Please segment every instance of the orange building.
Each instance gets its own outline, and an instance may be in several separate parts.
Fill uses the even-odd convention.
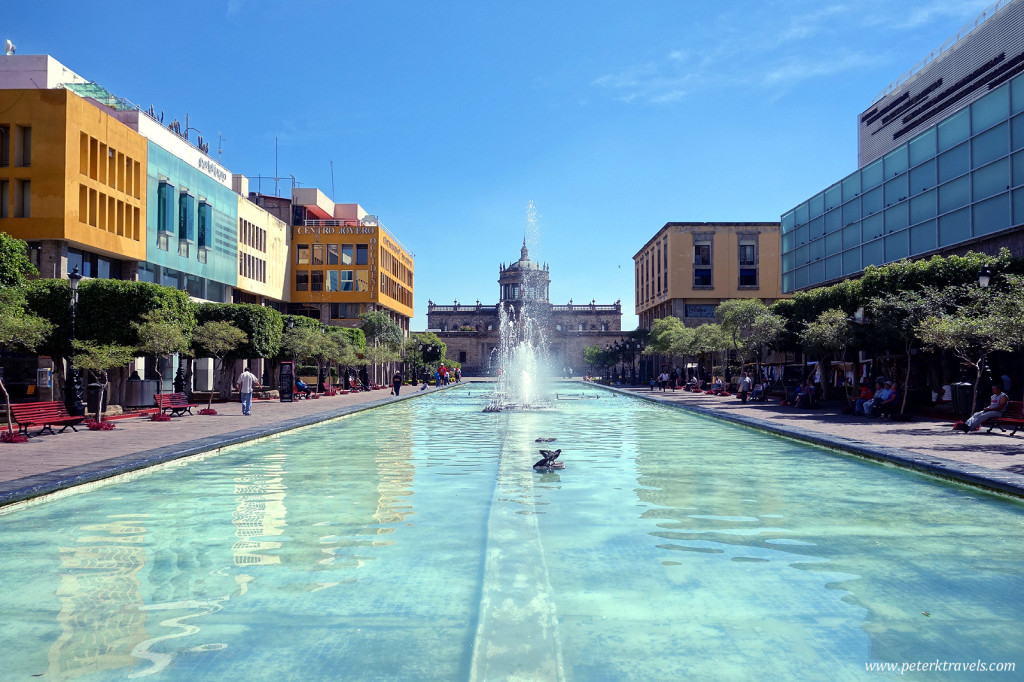
[[[413,312],[414,264],[412,254],[372,215],[367,214],[358,204],[335,204],[318,190],[311,188],[293,189],[292,210],[293,215],[289,267],[291,312],[317,318],[323,323],[344,326],[357,326],[359,315],[372,310],[384,311],[407,333]]]
[[[43,277],[63,277],[76,266],[84,276],[131,279],[138,262],[146,259],[146,198],[147,139],[86,100],[66,89],[0,89],[0,230],[29,243],[30,256]]]

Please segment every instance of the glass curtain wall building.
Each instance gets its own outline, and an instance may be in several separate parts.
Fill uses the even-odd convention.
[[[934,254],[961,252],[971,248],[987,251],[1015,243],[1011,237],[1024,229],[1024,74],[1019,75],[1024,65],[1024,35],[1020,23],[1024,2],[1017,0],[997,7],[1000,14],[986,28],[1001,39],[996,48],[973,34],[962,39],[977,49],[967,51],[980,65],[954,81],[952,77],[974,65],[957,49],[892,97],[862,115],[862,157],[867,138],[880,154],[856,171],[782,215],[782,288],[785,293],[829,283],[861,273],[866,267]],[[900,121],[922,122],[921,111],[931,107],[933,114],[913,131]],[[877,120],[895,129],[868,131],[866,124]],[[882,135],[890,144],[878,146]],[[960,109],[948,106],[960,100]]]

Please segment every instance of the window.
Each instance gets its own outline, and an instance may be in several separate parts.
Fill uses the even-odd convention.
[[[685,309],[685,317],[706,318],[713,318],[716,305],[710,304],[686,304]]]
[[[339,244],[326,244],[327,261],[327,265],[339,265]]]
[[[32,131],[31,127],[16,126],[15,130],[19,138],[16,142],[16,147],[15,151],[17,159],[16,165],[22,167],[26,167],[31,165],[31,147]]]
[[[322,266],[324,263],[324,244],[312,244],[312,257],[311,264],[317,266]]]
[[[304,270],[296,271],[295,287],[296,291],[309,291],[309,271]]]
[[[324,281],[324,272],[321,270],[314,270],[310,272],[310,291],[323,291]]]
[[[166,182],[160,182],[158,186],[158,214],[157,219],[158,231],[166,233],[173,233],[172,227],[174,214],[174,187]]]
[[[343,303],[330,303],[330,313],[331,319],[357,319],[360,313],[359,304]]]
[[[712,259],[712,247],[710,239],[698,239],[695,235],[694,240],[694,265],[693,286],[698,287],[712,287],[712,271],[711,267]]]
[[[296,247],[296,263],[306,265],[310,264],[310,245],[306,244],[298,244]]]
[[[369,271],[365,270],[356,270],[355,273],[356,282],[355,291],[369,291],[370,288],[369,283]]]
[[[356,244],[356,265],[364,265],[368,264],[368,245]]]
[[[14,199],[15,199],[14,216],[24,218],[31,217],[31,180],[15,180],[15,187],[16,193]]]
[[[10,148],[11,144],[10,133],[10,126],[6,125],[0,127],[0,167],[6,167],[10,166]]]
[[[340,271],[340,286],[339,291],[353,291],[354,285],[354,271],[350,270]]]
[[[10,182],[7,180],[0,180],[0,218],[6,218],[10,217],[9,212],[10,190]]]
[[[334,292],[338,291],[339,281],[339,273],[335,270],[329,270],[327,272],[326,291]]]
[[[157,248],[164,251],[169,251],[169,235],[166,233],[159,233],[157,236]]]
[[[742,288],[755,288],[759,286],[758,252],[758,235],[740,235],[738,249],[739,278],[738,285]],[[837,242],[842,240],[839,232],[833,236]],[[829,239],[834,238],[830,235]]]
[[[349,244],[342,244],[341,247],[341,265],[353,265],[353,245]]]
[[[195,219],[194,215],[195,207],[195,199],[189,194],[184,192],[179,195],[178,235],[179,241],[195,242]]]
[[[204,202],[200,202],[198,212],[199,223],[198,232],[198,247],[201,249],[209,248],[211,243],[212,223],[212,206],[208,203]]]

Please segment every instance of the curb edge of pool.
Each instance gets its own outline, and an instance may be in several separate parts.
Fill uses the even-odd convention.
[[[596,384],[594,386],[622,395],[634,397],[668,407],[680,409],[718,420],[725,421],[781,436],[791,438],[836,451],[890,464],[940,478],[985,489],[989,491],[1024,499],[1024,475],[1007,472],[930,455],[925,455],[901,448],[877,445],[863,441],[849,440],[796,426],[781,426],[765,419],[724,413],[700,406],[684,404],[658,397],[607,386]]]
[[[0,483],[0,514],[7,507],[82,486],[161,465],[180,459],[218,451],[224,448],[245,443],[401,401],[435,393],[450,387],[440,387],[430,392],[417,392],[339,408],[282,421],[266,426],[256,426],[194,440],[142,451],[109,459],[16,479]]]

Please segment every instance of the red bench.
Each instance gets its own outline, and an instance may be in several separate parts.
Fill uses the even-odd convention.
[[[1009,401],[1004,416],[990,420],[988,432],[990,433],[993,428],[998,428],[1003,432],[1010,427],[1014,428],[1010,435],[1015,435],[1019,429],[1024,428],[1024,402],[1020,401]]]
[[[54,435],[53,426],[62,425],[61,433],[69,427],[74,431],[78,431],[73,427],[85,420],[85,416],[73,416],[69,414],[63,402],[57,401],[43,401],[41,402],[11,404],[12,417],[19,427],[19,431],[27,436],[29,427],[41,426],[38,436],[47,431]]]
[[[200,405],[189,402],[185,393],[159,393],[154,395],[155,400],[161,413],[169,412],[171,416],[182,416],[187,412],[192,415],[191,409]]]

